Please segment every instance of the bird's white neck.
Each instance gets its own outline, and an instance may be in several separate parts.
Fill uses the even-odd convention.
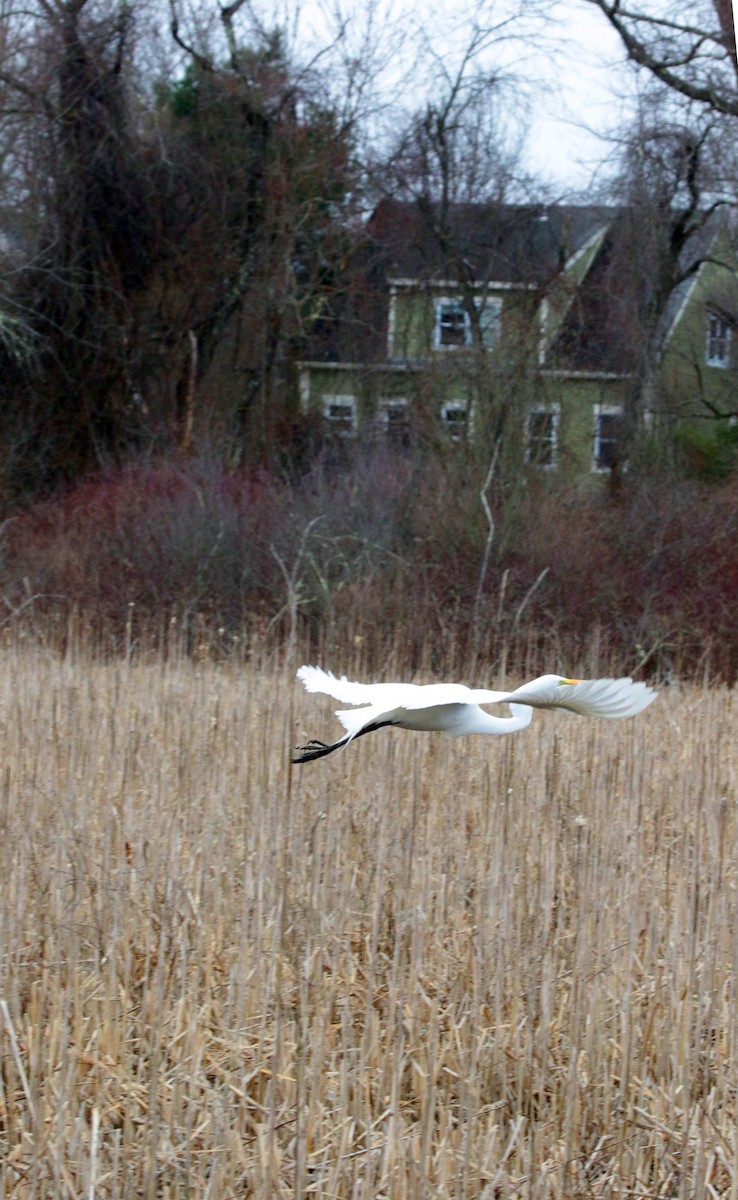
[[[511,715],[507,717],[493,716],[480,709],[476,709],[471,713],[468,726],[459,730],[459,734],[470,734],[474,733],[499,735],[521,731],[529,725],[533,716],[533,708],[527,705],[509,704]]]

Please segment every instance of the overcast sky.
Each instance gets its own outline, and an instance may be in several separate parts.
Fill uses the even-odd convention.
[[[542,70],[550,76],[551,91],[531,124],[528,158],[535,172],[549,177],[557,186],[583,188],[588,186],[610,149],[597,132],[603,133],[627,117],[628,101],[632,97],[633,77],[631,70],[625,63],[620,40],[601,14],[583,0],[568,0],[552,5],[562,20],[561,34],[567,41],[557,64],[547,63],[542,55]]]
[[[512,46],[500,48],[503,58],[506,52],[514,57],[522,79],[541,84],[537,100],[531,107],[526,163],[528,170],[564,193],[574,190],[587,191],[609,149],[595,134],[607,130],[626,115],[628,98],[632,93],[633,75],[625,64],[620,41],[601,14],[583,0],[554,0],[544,8],[555,25],[546,32],[547,45]],[[368,12],[367,0],[298,0],[299,8],[284,7],[297,44],[304,46],[313,36],[316,46],[335,25],[336,4],[344,14]],[[370,40],[377,47],[393,25],[417,23],[419,10],[413,0],[375,0],[381,11]],[[440,18],[429,18],[421,28],[439,55],[454,44]],[[450,21],[456,13],[455,34],[458,46],[465,42],[464,12],[469,0],[448,0],[439,11]],[[496,19],[513,0],[494,0],[487,7]],[[388,78],[402,79],[403,71],[400,60],[388,64]],[[362,16],[356,17],[357,57],[364,52],[357,47]],[[408,97],[414,103],[422,103],[422,96]],[[272,23],[277,19],[271,4]],[[281,0],[286,7],[295,0]]]

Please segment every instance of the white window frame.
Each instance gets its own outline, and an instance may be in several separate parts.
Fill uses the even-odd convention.
[[[545,362],[548,348],[549,325],[550,313],[550,302],[548,297],[543,297],[539,311],[538,348],[538,362],[539,366],[543,366]]]
[[[479,314],[482,339],[485,348],[491,349],[498,343],[502,312],[502,301],[499,297],[488,296],[474,302]]]
[[[444,430],[451,441],[458,443],[467,439],[471,429],[471,418],[470,407],[466,399],[452,399],[442,403],[440,407],[440,416]],[[464,412],[464,420],[449,420],[449,415],[452,412]]]
[[[396,324],[396,314],[397,292],[396,287],[391,287],[389,295],[388,320],[387,331],[387,358],[392,361],[394,354],[394,348]]]
[[[434,348],[443,352],[467,349],[472,345],[472,336],[470,316],[460,296],[445,295],[436,299],[434,305],[434,323],[433,342]],[[483,343],[488,348],[492,348],[498,341],[502,310],[502,300],[498,297],[491,296],[476,298],[474,302],[478,312]],[[454,308],[463,319],[463,341],[448,343],[442,342],[442,325],[441,318],[443,309]]]
[[[606,465],[600,465],[599,460],[603,441],[612,441],[613,439],[608,438],[602,439],[599,427],[600,416],[616,416],[622,419],[625,411],[621,405],[603,404],[595,404],[593,415],[594,420],[593,439],[593,451],[591,472],[601,474],[608,474],[612,468]]]
[[[462,300],[457,296],[444,296],[436,299],[434,307],[434,345],[436,349],[443,351],[453,351],[468,347],[471,341],[471,330],[468,312],[465,310]],[[442,313],[444,309],[453,309],[457,311],[463,320],[463,341],[450,343],[443,343],[442,338]]]
[[[536,405],[529,409],[526,415],[525,428],[525,463],[539,470],[555,470],[558,464],[558,435],[560,415],[560,404],[555,403]],[[541,414],[552,417],[551,437],[535,439],[539,442],[549,442],[551,449],[551,461],[546,463],[539,462],[531,453],[531,417]]]
[[[714,311],[709,310],[706,335],[705,361],[708,366],[720,369],[728,369],[730,365],[730,355],[732,332],[729,322]],[[718,330],[713,328],[714,324],[719,326]]]
[[[352,437],[356,435],[358,427],[358,411],[357,400],[354,395],[340,394],[341,395],[324,394],[322,398],[323,417],[327,427],[334,435],[342,437]],[[350,411],[350,424],[344,424],[344,418],[332,414],[331,409],[335,406],[344,407]]]

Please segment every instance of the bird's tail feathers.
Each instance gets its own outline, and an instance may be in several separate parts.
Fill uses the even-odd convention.
[[[352,740],[361,730],[381,713],[377,710],[370,707],[357,709],[339,710],[335,713],[349,736],[348,741]]]

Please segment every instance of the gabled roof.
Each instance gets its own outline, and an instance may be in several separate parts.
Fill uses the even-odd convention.
[[[628,273],[621,265],[626,240],[620,217],[614,215],[585,276],[579,282],[572,297],[556,338],[547,355],[548,364],[562,369],[603,372],[626,373],[632,368],[631,355],[633,307],[626,286]]]
[[[718,252],[725,229],[722,213],[718,211],[712,214],[693,235],[685,247],[679,264],[684,276],[671,293],[660,323],[660,336],[664,344],[668,341],[677,323],[696,284],[700,267],[706,259]]]

